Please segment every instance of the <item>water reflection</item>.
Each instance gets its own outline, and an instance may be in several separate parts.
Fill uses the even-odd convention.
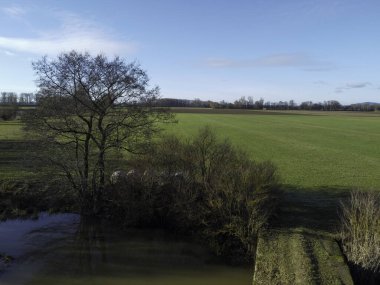
[[[71,264],[77,264],[76,273],[81,274],[93,275],[98,271],[96,267],[105,267],[107,264],[107,255],[106,238],[102,223],[98,221],[90,219],[86,219],[82,218],[79,223],[78,230],[75,237],[75,242],[71,246],[71,251],[66,251],[68,254],[67,258],[71,258],[72,260]]]
[[[84,219],[72,215],[66,216],[58,215],[53,218],[45,215],[37,221],[19,221],[7,222],[0,224],[0,251],[14,256],[16,261],[8,270],[0,276],[0,284],[94,284],[127,284],[131,285],[150,284],[180,285],[195,284],[221,285],[226,284],[251,284],[251,269],[227,266],[213,256],[204,248],[185,239],[174,236],[166,232],[157,230],[135,230],[121,231],[100,221]],[[17,233],[17,242],[13,241],[13,246],[10,237],[4,237],[4,233],[10,232]]]

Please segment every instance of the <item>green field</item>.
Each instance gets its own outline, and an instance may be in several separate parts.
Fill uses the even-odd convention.
[[[281,112],[246,112],[232,114],[177,113],[178,124],[169,127],[169,130],[184,137],[193,134],[203,125],[209,125],[222,137],[226,137],[234,144],[243,148],[254,160],[272,160],[278,167],[283,183],[297,187],[318,188],[328,187],[341,188],[380,188],[380,116],[360,113],[327,112],[305,113],[291,112],[287,113]]]
[[[20,121],[0,121],[0,181],[4,179],[9,179],[22,180],[27,177],[32,177],[34,169],[30,161],[30,157],[28,153],[28,143],[22,132],[22,126]]]
[[[0,119],[0,141],[15,140],[19,140],[23,138],[22,128],[22,124],[18,121],[1,121]]]
[[[231,110],[185,109],[175,109],[177,124],[166,125],[167,130],[184,137],[194,135],[201,126],[209,125],[218,133],[221,138],[227,138],[234,144],[244,149],[254,160],[272,160],[278,167],[283,183],[295,187],[320,189],[325,187],[349,189],[356,188],[379,189],[380,183],[380,115],[375,113],[323,112],[274,112]],[[2,176],[12,171],[12,165],[20,166],[19,175],[23,172],[22,165],[14,162],[23,150],[23,146],[17,144],[24,140],[19,121],[0,122],[0,153],[2,162],[0,166]]]

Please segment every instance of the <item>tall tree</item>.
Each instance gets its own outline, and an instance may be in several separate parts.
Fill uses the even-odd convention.
[[[110,60],[104,55],[91,56],[90,54],[74,52],[60,54],[56,59],[49,60],[46,56],[32,64],[36,73],[39,90],[37,108],[25,117],[26,129],[36,134],[42,142],[41,144],[48,155],[44,157],[53,165],[59,167],[78,194],[82,208],[83,214],[95,214],[99,211],[109,172],[107,168],[107,161],[110,155],[116,152],[122,153],[127,152],[138,153],[144,151],[144,147],[151,139],[154,133],[159,130],[156,123],[169,120],[171,115],[164,110],[154,108],[152,104],[159,94],[158,86],[149,90],[149,82],[147,74],[135,63],[128,63],[123,59],[116,57]]]

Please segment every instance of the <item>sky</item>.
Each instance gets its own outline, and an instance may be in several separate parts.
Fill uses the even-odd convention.
[[[159,85],[162,97],[167,98],[195,99],[232,102],[243,96],[251,96],[256,100],[262,98],[266,101],[314,101],[337,100],[344,104],[363,102],[380,102],[380,0],[374,0],[228,0],[102,0],[47,0],[19,1],[0,0],[0,91],[36,92],[35,76],[31,63],[46,55],[52,58],[63,52],[73,50],[86,51],[94,55],[102,53],[112,58],[117,55],[129,61],[137,61],[147,72],[152,86]]]

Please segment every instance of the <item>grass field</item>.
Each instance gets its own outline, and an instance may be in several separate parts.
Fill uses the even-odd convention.
[[[305,113],[295,112],[235,112],[231,114],[207,113],[202,110],[192,110],[196,113],[177,113],[178,124],[168,127],[169,130],[182,136],[187,136],[193,134],[203,125],[209,125],[222,137],[228,138],[232,143],[245,149],[253,159],[262,160],[272,160],[279,168],[283,183],[297,187],[318,188],[326,187],[343,188],[380,188],[380,116],[362,113],[326,112]]]
[[[20,121],[0,121],[0,180],[7,179],[15,179],[17,180],[32,176],[33,174],[33,168],[29,160],[28,149],[27,145],[28,143],[22,132],[22,126]]]
[[[285,112],[228,110],[190,109],[175,109],[178,124],[172,124],[165,127],[170,131],[184,137],[194,134],[201,126],[209,125],[222,137],[228,138],[232,143],[243,148],[255,160],[272,160],[278,167],[283,183],[292,187],[311,188],[339,188],[348,189],[357,188],[376,189],[380,187],[380,115],[375,113],[323,112]],[[11,172],[11,166],[22,166],[14,162],[24,146],[19,143],[24,140],[19,121],[2,122],[0,124],[0,131],[1,177]],[[22,169],[17,173],[22,174]]]
[[[23,138],[22,127],[22,125],[20,121],[1,121],[0,119],[0,141],[11,140],[19,140]]]

